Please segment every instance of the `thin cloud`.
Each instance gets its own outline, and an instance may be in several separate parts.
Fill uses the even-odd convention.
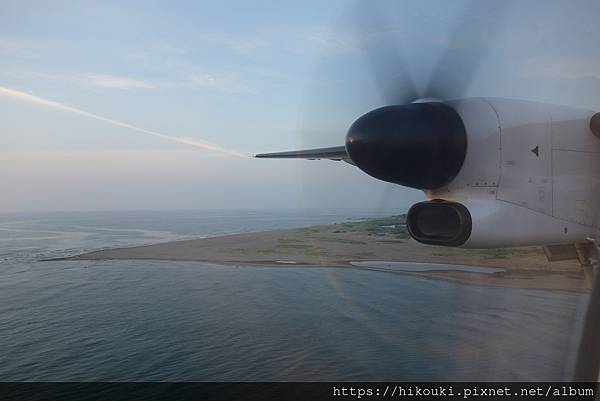
[[[268,42],[264,39],[257,36],[252,37],[236,38],[226,35],[218,33],[211,33],[209,34],[205,34],[196,39],[199,42],[205,45],[212,46],[216,46],[227,49],[233,53],[245,57],[254,55],[259,51],[266,48],[268,46]]]
[[[315,32],[308,34],[308,40],[319,48],[325,51],[332,52],[347,53],[356,52],[360,47],[359,39],[356,35],[336,33],[337,32],[328,32],[324,31],[322,32]]]
[[[387,42],[391,40],[398,40],[398,36],[402,34],[401,30],[391,27],[378,27],[380,28],[361,31],[321,31],[308,33],[306,37],[308,41],[324,51],[340,53],[353,53],[360,52],[364,47],[377,44],[383,41]]]
[[[199,72],[189,73],[176,80],[155,80],[139,79],[130,77],[96,73],[83,73],[61,74],[19,71],[12,73],[12,75],[26,78],[39,78],[63,82],[86,88],[92,88],[111,89],[124,91],[129,90],[155,90],[179,88],[198,89],[207,89],[230,94],[257,94],[258,92],[242,82],[232,77],[223,75],[218,75],[205,72]]]
[[[251,154],[246,154],[237,150],[227,148],[222,145],[194,138],[170,135],[142,128],[101,116],[85,111],[56,102],[31,95],[27,93],[0,86],[0,94],[11,98],[52,108],[78,115],[120,127],[143,133],[167,140],[176,142],[215,152],[241,157],[249,157]]]
[[[526,77],[533,76],[540,76],[548,78],[569,79],[590,79],[588,78],[600,79],[600,59],[588,58],[573,59],[566,58],[558,60],[550,60],[532,59],[522,67],[521,75]]]
[[[158,89],[161,85],[161,83],[144,80],[135,79],[127,77],[111,75],[98,74],[90,73],[75,75],[76,80],[82,83],[98,87],[123,90],[138,89]]]
[[[192,87],[198,87],[205,88],[231,94],[240,94],[257,93],[246,85],[229,77],[223,76],[219,76],[206,73],[195,73],[188,76]]]
[[[69,74],[57,73],[51,73],[28,71],[14,71],[11,75],[23,78],[33,79],[37,78],[68,83],[74,85],[87,88],[96,88],[126,90],[135,90],[139,89],[148,90],[153,90],[171,86],[167,82],[148,80],[136,79],[130,77],[88,72],[86,73],[73,73]]]
[[[29,58],[36,58],[45,46],[45,44],[4,35],[0,35],[0,55],[6,57]]]

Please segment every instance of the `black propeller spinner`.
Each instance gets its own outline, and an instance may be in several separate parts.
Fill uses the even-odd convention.
[[[461,118],[456,111],[445,103],[437,102],[424,102],[397,106],[382,107],[369,112],[357,119],[351,126],[347,133],[345,145],[347,153],[355,165],[368,174],[381,180],[419,189],[434,189],[439,188],[451,181],[458,173],[463,163],[467,147],[466,131]]]

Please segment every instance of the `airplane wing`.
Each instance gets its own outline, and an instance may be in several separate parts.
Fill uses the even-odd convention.
[[[344,161],[353,164],[346,151],[345,146],[336,146],[338,147],[319,148],[315,149],[269,153],[256,154],[255,158],[296,158],[312,160],[327,159],[337,161]]]

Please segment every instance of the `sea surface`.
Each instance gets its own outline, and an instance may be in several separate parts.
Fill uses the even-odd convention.
[[[374,216],[367,211],[143,211],[124,212],[0,214],[0,381],[206,381],[533,380],[566,380],[570,379],[588,296],[566,292],[483,287],[356,268],[270,267],[239,267],[190,262],[138,261],[42,261],[96,249],[335,222]]]

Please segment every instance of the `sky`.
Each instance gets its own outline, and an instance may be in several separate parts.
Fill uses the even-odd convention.
[[[596,22],[600,7],[595,1],[537,1],[504,2],[448,1],[276,1],[188,1],[49,1],[29,2],[0,0],[0,213],[24,211],[150,209],[255,208],[358,208],[403,210],[424,197],[422,193],[375,180],[349,164],[328,161],[258,160],[247,156],[257,152],[343,145],[347,128],[359,115],[387,103],[383,92],[410,79],[424,89],[434,76],[450,88],[451,96],[497,96],[564,104],[590,109],[600,109],[600,55],[597,51],[600,27]]]

